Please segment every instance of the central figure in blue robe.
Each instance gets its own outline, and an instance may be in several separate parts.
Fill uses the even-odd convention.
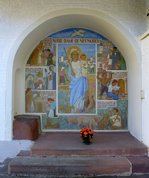
[[[73,50],[71,54],[71,60],[69,59],[68,58],[69,64],[68,74],[70,78],[70,105],[72,109],[71,112],[74,113],[79,113],[84,112],[84,104],[86,96],[86,93],[88,88],[88,84],[87,77],[83,76],[82,73],[82,67],[81,62],[79,58],[79,52],[77,50]]]

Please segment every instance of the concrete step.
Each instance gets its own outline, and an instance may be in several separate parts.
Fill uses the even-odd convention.
[[[8,173],[11,174],[46,174],[55,177],[71,177],[84,176],[88,177],[106,175],[115,175],[128,176],[132,174],[132,166],[130,162],[126,157],[117,156],[111,157],[113,156],[99,156],[95,155],[97,156],[50,156],[44,157],[36,156],[32,157],[28,156],[23,157],[21,156],[17,157],[10,161],[10,162],[8,166]]]

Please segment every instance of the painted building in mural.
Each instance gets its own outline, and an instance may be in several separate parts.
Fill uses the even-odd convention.
[[[123,130],[127,129],[128,100],[127,85],[127,69],[125,60],[120,52],[114,44],[100,34],[86,29],[78,28],[70,28],[53,34],[41,41],[34,50],[27,62],[25,72],[25,96],[26,100],[25,109],[26,113],[37,113],[41,115],[41,120],[42,130],[46,131],[54,129],[59,130],[78,130],[83,127],[89,127],[95,130]]]

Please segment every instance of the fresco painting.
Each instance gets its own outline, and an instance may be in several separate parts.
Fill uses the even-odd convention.
[[[58,60],[59,58],[58,65],[58,74],[59,78],[58,79],[59,83],[58,84],[58,113],[61,114],[83,114],[87,113],[94,114],[96,113],[96,75],[95,77],[96,69],[95,48],[95,44],[76,44],[78,45],[70,44],[59,44],[58,47]]]
[[[43,131],[58,130],[79,130],[83,127],[89,127],[95,130],[123,130],[127,129],[128,106],[127,77],[127,70],[126,63],[124,58],[116,46],[110,41],[101,35],[88,29],[78,28],[69,28],[53,34],[41,41],[33,51],[27,62],[25,72],[25,96],[26,100],[25,109],[26,113],[33,113],[40,114],[41,118],[41,127]]]
[[[127,99],[128,96],[127,91],[127,70],[126,72],[108,71],[101,69],[103,68],[98,68],[97,78],[98,84],[98,100],[112,100]]]
[[[52,102],[56,103],[56,92],[54,91],[37,91],[30,89],[32,88],[27,88],[25,94],[25,98],[26,106],[25,111],[26,109],[26,113],[48,113],[50,110],[50,101],[52,104]],[[55,105],[55,109],[56,111],[56,107]]]
[[[50,41],[50,40],[45,39],[41,41],[33,51],[30,56],[27,62],[26,66],[46,66],[55,65],[56,61],[56,46],[51,44]]]
[[[35,68],[26,68],[25,75],[26,73],[25,80],[26,82],[25,87],[27,88],[31,88],[33,90],[56,90],[56,74],[55,70],[56,70],[54,65],[50,65],[49,67]]]
[[[65,115],[66,116],[60,116],[51,118],[49,123],[49,117],[48,119],[47,114],[44,114],[42,117],[42,128],[44,131],[48,131],[50,129],[54,129],[69,130],[73,129],[75,130],[79,130],[83,127],[89,127],[95,130],[116,130],[127,129],[127,110],[128,112],[127,104],[128,106],[127,100],[111,101],[106,101],[107,100],[103,101],[106,102],[104,107],[102,108],[98,108],[97,110],[98,114],[94,116],[85,115],[87,116],[81,115],[77,116],[71,115],[69,117]],[[47,128],[47,124],[48,122],[48,126]],[[110,102],[110,103],[106,103],[108,102]]]

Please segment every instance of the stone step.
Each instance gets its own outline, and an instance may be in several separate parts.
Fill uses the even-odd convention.
[[[56,176],[59,177],[64,176],[62,177],[86,176],[90,177],[94,176],[109,175],[119,175],[128,176],[132,174],[132,167],[130,161],[125,157],[117,156],[111,157],[113,156],[99,156],[95,155],[97,156],[51,156],[43,157],[37,156],[31,157],[27,156],[23,157],[21,156],[17,157],[10,161],[9,165],[8,166],[8,173],[11,174],[45,174],[50,175],[54,177]]]
[[[149,171],[149,157],[145,156],[131,156],[127,157],[130,162],[132,166],[132,173],[135,174],[143,174],[141,173],[145,174],[147,173],[148,175]],[[148,176],[149,178],[149,175]]]
[[[110,133],[95,133],[94,136],[93,143],[89,145],[83,144],[80,138],[78,133],[72,133],[69,132],[65,133],[47,133],[41,134],[38,140],[36,140],[31,150],[29,151],[23,151],[19,153],[17,157],[11,160],[8,165],[8,172],[10,175],[24,175],[22,176],[36,175],[32,177],[37,177],[37,175],[47,175],[52,177],[81,177],[116,176],[116,177],[123,176],[139,175],[145,173],[149,178],[149,158],[147,157],[148,153],[148,148],[132,136],[127,132]]]
[[[110,132],[106,133],[95,133],[93,139],[92,144],[88,145],[83,144],[81,138],[79,137],[79,133],[73,133],[69,132],[65,133],[64,132],[62,133],[47,133],[40,135],[39,139],[37,140],[36,141],[31,150],[31,154],[34,155],[44,156],[57,155],[89,155],[120,156],[146,156],[148,153],[147,147],[137,140],[127,132],[118,132],[114,133]]]

